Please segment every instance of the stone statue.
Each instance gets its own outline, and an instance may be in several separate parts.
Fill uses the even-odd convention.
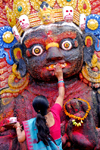
[[[95,34],[91,32],[84,31],[75,24],[76,20],[73,22],[67,22],[63,20],[63,16],[59,21],[59,17],[51,19],[58,10],[53,9],[52,6],[53,0],[52,3],[41,2],[39,15],[36,11],[36,16],[37,22],[32,23],[32,17],[27,10],[21,13],[23,6],[17,7],[19,13],[14,14],[17,19],[22,15],[29,15],[29,21],[31,22],[25,30],[19,30],[20,34],[19,38],[17,38],[18,42],[14,41],[10,51],[12,63],[11,70],[7,79],[7,84],[0,89],[0,145],[0,149],[7,150],[7,149],[12,150],[27,150],[26,142],[22,143],[23,144],[18,143],[15,130],[9,124],[7,121],[7,118],[12,117],[17,117],[17,119],[22,125],[22,121],[30,119],[36,115],[32,107],[32,102],[35,97],[40,94],[46,96],[49,101],[51,107],[52,106],[58,93],[57,84],[57,80],[54,74],[55,65],[59,63],[63,69],[64,78],[65,86],[65,91],[64,106],[61,113],[61,125],[63,148],[65,150],[100,150],[100,108],[99,104],[100,102],[99,89],[100,85],[99,76],[100,72],[99,61],[99,37],[95,36]],[[0,62],[4,61],[11,62],[5,55],[1,55],[5,52],[0,46]],[[99,18],[93,15],[89,17],[89,19],[87,27],[92,29],[93,25],[92,22],[91,17]],[[89,13],[90,5],[84,0],[84,7],[87,6]],[[13,14],[15,10],[15,6],[18,4],[14,0],[13,7]],[[10,11],[7,5],[6,9],[9,14],[7,18],[9,19],[11,10]],[[14,21],[9,23],[13,27],[20,25],[16,22],[17,25],[13,24]],[[45,10],[49,15],[44,16]],[[30,3],[22,1],[25,5]],[[35,9],[39,9],[38,5],[36,5]],[[15,16],[11,16],[13,21]],[[74,10],[73,15],[74,19],[75,12]],[[31,5],[33,5],[32,0],[31,1]],[[62,14],[61,10],[58,11]],[[50,14],[50,10],[53,12]],[[11,31],[10,35],[13,35]],[[4,76],[3,72],[1,75]],[[77,2],[80,4],[80,1]],[[26,6],[29,8],[29,5]]]

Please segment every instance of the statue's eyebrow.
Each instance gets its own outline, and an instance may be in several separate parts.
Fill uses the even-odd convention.
[[[46,45],[52,42],[56,42],[59,43],[62,39],[67,38],[65,39],[69,38],[74,39],[76,38],[76,32],[70,31],[65,31],[67,32],[63,32],[57,35],[52,37],[48,37],[45,41]]]
[[[47,37],[43,38],[43,36],[35,37],[30,38],[24,41],[24,43],[26,47],[26,48],[30,48],[32,45],[37,44],[41,44],[45,46],[50,43],[52,42],[56,42],[59,43],[59,41],[60,41],[64,38],[68,38],[75,39],[76,37],[76,32],[71,31],[67,31],[65,32],[64,32],[60,34],[56,35],[56,38],[55,36],[53,37]]]
[[[62,33],[58,35],[57,34],[57,39],[58,43],[62,38],[68,38],[75,39],[76,37],[76,32],[71,31],[67,31]]]
[[[28,48],[35,44],[41,44],[45,46],[45,39],[38,37],[39,38],[36,37],[32,37],[34,38],[28,39],[25,41],[24,42],[25,46]]]

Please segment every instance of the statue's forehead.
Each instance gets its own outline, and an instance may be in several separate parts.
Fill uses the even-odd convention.
[[[51,24],[46,26],[44,25],[40,26],[36,28],[31,29],[25,36],[24,40],[23,41],[26,47],[28,48],[32,46],[34,44],[40,43],[41,44],[46,45],[52,42],[56,42],[59,43],[62,39],[67,38],[75,39],[76,38],[79,31],[77,30],[75,26],[70,26],[65,23],[61,23],[63,24]]]
[[[36,36],[34,37],[38,36],[36,37],[43,35],[43,34],[48,36],[52,35],[56,35],[60,34],[64,32],[70,31],[74,32],[78,32],[82,34],[82,33],[79,28],[72,23],[73,24],[69,23],[71,24],[65,23],[61,23],[57,24],[53,24],[47,25],[42,25],[36,28],[32,28],[26,32],[25,33],[23,38],[26,36],[31,35],[32,36]]]
[[[33,45],[38,43],[39,44],[43,44],[45,46],[50,43],[54,42],[58,43],[63,39],[68,39],[66,38],[75,39],[77,36],[76,32],[70,31],[63,32],[59,33],[56,34],[58,35],[53,35],[51,30],[48,30],[47,33],[43,32],[39,32],[39,34],[37,33],[33,34],[36,36],[31,36],[24,41],[25,46],[28,48],[29,48]]]

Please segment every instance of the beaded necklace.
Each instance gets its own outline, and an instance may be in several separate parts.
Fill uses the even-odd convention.
[[[88,106],[88,109],[87,109],[85,114],[83,118],[82,116],[82,118],[74,115],[67,112],[66,107],[65,107],[68,102],[72,100],[73,99],[70,99],[65,103],[63,107],[64,109],[65,114],[71,118],[75,118],[72,120],[73,125],[78,126],[76,127],[82,126],[80,125],[84,122],[83,121],[88,115],[91,108],[90,104],[88,104],[90,103],[85,100],[80,98],[77,98],[78,100],[86,102]],[[77,123],[75,120],[76,119],[80,121],[80,122]]]

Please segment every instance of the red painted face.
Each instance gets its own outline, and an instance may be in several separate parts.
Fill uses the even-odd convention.
[[[52,25],[49,31],[49,25],[47,29],[47,26],[46,26],[42,28],[38,28],[32,32],[27,35],[26,36],[23,40],[23,44],[25,48],[25,58],[24,56],[27,65],[27,69],[33,78],[40,80],[47,81],[53,80],[55,77],[53,74],[55,66],[55,64],[60,63],[63,69],[64,75],[65,78],[69,77],[77,73],[78,73],[81,68],[83,60],[83,48],[81,36],[79,32],[73,27],[72,27],[65,25]]]

